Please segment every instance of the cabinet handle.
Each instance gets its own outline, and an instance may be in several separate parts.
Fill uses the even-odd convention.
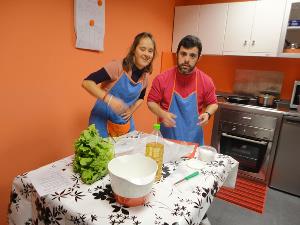
[[[252,46],[256,45],[255,44],[255,40],[252,41]]]
[[[246,46],[247,44],[247,40],[245,40],[243,44],[243,46]]]

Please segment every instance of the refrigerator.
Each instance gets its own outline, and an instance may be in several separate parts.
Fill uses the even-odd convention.
[[[295,116],[284,115],[282,124],[278,141],[276,154],[273,166],[272,174],[271,178],[270,187],[298,196],[300,196],[300,114]]]

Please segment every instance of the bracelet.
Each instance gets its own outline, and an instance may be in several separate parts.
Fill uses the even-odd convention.
[[[108,107],[113,96],[111,94],[107,103]]]
[[[208,119],[210,119],[211,115],[212,114],[206,111],[203,113],[207,113],[208,115]]]

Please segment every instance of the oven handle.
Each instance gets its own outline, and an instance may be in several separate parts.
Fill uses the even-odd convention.
[[[267,142],[263,141],[259,141],[253,140],[246,138],[236,136],[230,135],[226,133],[222,133],[222,137],[223,136],[231,138],[245,141],[254,143],[262,145],[267,145]]]

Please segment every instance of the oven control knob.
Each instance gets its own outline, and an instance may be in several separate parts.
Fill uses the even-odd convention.
[[[243,129],[243,133],[246,133],[246,129]]]

